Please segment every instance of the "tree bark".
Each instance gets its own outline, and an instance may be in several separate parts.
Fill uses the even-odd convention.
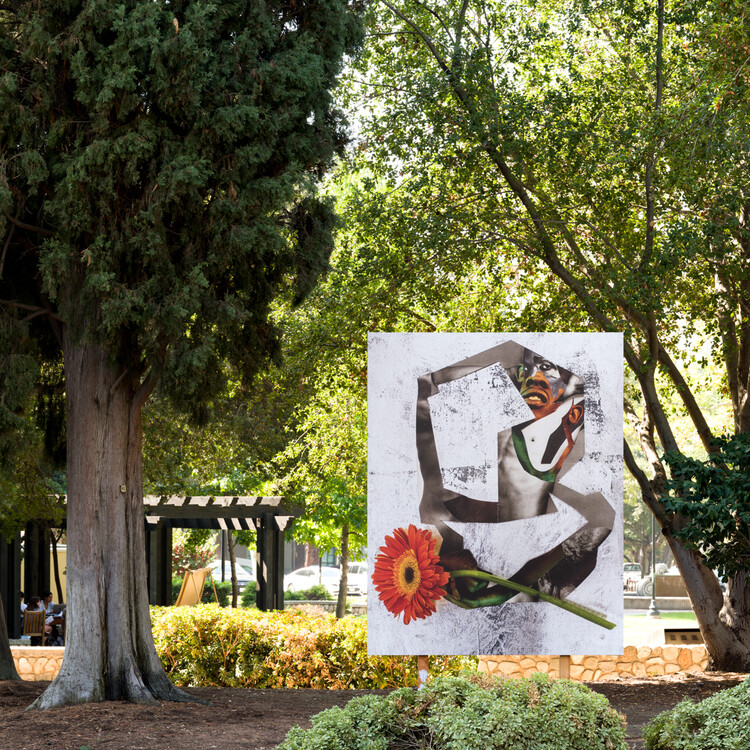
[[[341,534],[341,576],[336,609],[336,616],[339,620],[344,617],[346,613],[346,606],[348,583],[349,545],[349,528],[348,524],[343,524]]]
[[[133,377],[121,373],[101,347],[72,341],[66,328],[63,341],[65,368],[68,458],[68,561],[67,565],[68,605],[65,660],[57,677],[31,707],[46,708],[88,702],[121,699],[154,705],[158,700],[193,701],[169,681],[161,665],[153,643],[147,591],[142,490],[142,453],[141,408],[149,392]]]
[[[4,608],[0,602],[0,681],[7,680],[21,680],[21,679],[16,669],[10,645],[5,617]]]

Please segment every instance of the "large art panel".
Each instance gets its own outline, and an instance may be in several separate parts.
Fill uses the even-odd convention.
[[[372,580],[368,596],[368,649],[371,654],[614,654],[622,653],[622,338],[620,334],[371,334],[368,341],[368,559]]]

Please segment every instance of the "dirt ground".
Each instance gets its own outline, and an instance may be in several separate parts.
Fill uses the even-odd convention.
[[[191,694],[209,701],[212,705],[164,703],[157,707],[138,706],[117,702],[77,706],[40,712],[24,710],[47,687],[44,683],[14,682],[0,682],[0,748],[24,748],[28,750],[184,750],[269,750],[279,745],[292,725],[309,726],[310,716],[335,705],[343,705],[353,697],[376,691],[352,690],[253,690],[222,688],[187,689]],[[643,747],[640,737],[643,726],[657,714],[672,707],[685,697],[697,701],[741,681],[746,676],[729,672],[642,679],[625,679],[588,685],[608,697],[612,706],[627,717],[629,745],[633,750]]]

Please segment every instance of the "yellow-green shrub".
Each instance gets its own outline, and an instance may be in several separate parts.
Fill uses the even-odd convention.
[[[280,612],[264,612],[253,609],[226,609],[213,604],[202,604],[194,607],[152,607],[153,634],[158,654],[170,678],[181,685],[219,685],[260,688],[287,688],[368,689],[401,687],[417,684],[416,657],[367,657],[366,619],[348,617],[338,620],[331,615],[292,610]],[[430,657],[430,675],[453,674],[476,665],[474,657]]]

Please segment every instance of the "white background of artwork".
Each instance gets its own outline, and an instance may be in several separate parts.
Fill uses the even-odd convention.
[[[500,607],[464,610],[443,599],[432,616],[405,625],[386,610],[371,582],[368,594],[368,652],[377,654],[617,654],[623,651],[622,538],[622,338],[620,334],[421,334],[369,334],[368,371],[368,567],[372,573],[377,550],[395,527],[431,528],[420,522],[419,509],[422,487],[415,439],[417,378],[511,339],[585,379],[585,456],[560,478],[560,483],[584,495],[600,491],[616,511],[614,530],[599,548],[596,568],[568,598],[616,622],[614,630],[606,630],[550,604],[512,601]],[[470,386],[446,383],[430,401],[434,432],[445,486],[481,500],[497,501],[497,433],[530,417],[531,412],[498,364],[469,375]],[[452,524],[483,567],[500,576],[512,575],[525,561],[549,549],[584,524],[580,514],[557,501],[558,513],[499,524]],[[465,466],[476,467],[467,474]]]

